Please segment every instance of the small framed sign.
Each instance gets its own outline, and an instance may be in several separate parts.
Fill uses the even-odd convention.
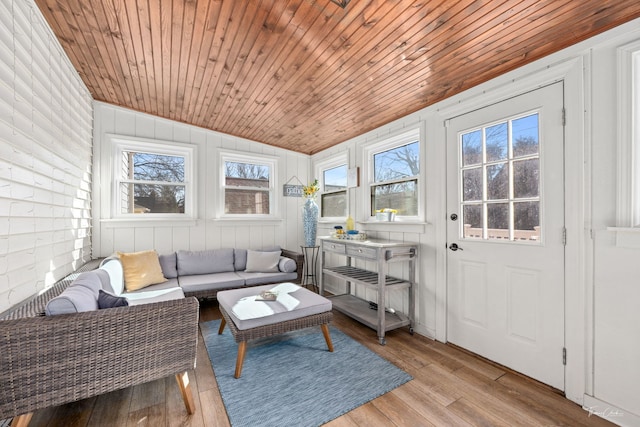
[[[303,197],[303,186],[301,185],[284,184],[283,187],[283,193],[284,197]]]

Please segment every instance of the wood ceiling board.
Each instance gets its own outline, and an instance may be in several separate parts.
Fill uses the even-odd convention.
[[[457,0],[353,0],[344,10],[327,0],[35,0],[93,96],[96,100],[304,153],[312,154],[371,130],[601,32],[640,16],[640,2],[628,0]]]

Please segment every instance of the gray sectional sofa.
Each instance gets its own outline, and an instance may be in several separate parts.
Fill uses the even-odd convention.
[[[104,259],[101,264],[100,269],[107,271],[110,277],[110,286],[104,290],[115,295],[126,297],[130,306],[192,296],[199,298],[215,297],[218,291],[237,288],[284,282],[301,283],[303,264],[302,254],[279,248],[272,248],[256,251],[244,249],[223,248],[214,250],[192,251],[181,250],[171,253],[158,256],[163,275],[167,280],[161,283],[155,284],[133,291],[126,291],[122,262],[116,254]],[[274,254],[279,252],[276,265],[247,264],[251,259],[248,255],[265,254]]]
[[[277,247],[255,251],[244,249],[234,249],[228,248],[200,251],[188,251],[180,250],[174,253],[166,255],[160,255],[160,263],[164,275],[169,281],[160,285],[162,287],[179,286],[186,296],[205,297],[215,297],[218,291],[249,286],[255,286],[273,283],[288,282],[300,283],[303,269],[303,258],[301,254]],[[262,259],[252,260],[252,256],[255,257],[261,254],[274,254],[280,252],[277,258],[277,264],[261,263]]]

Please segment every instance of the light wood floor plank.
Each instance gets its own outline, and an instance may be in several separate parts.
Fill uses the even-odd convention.
[[[90,427],[96,427],[108,425],[119,426],[126,425],[130,409],[133,387],[117,390],[97,397],[95,408],[92,413],[89,423]]]
[[[393,425],[390,419],[375,406],[372,402],[369,402],[349,412],[349,416],[354,423],[359,426],[388,426]]]
[[[471,425],[479,427],[514,427],[493,413],[486,411],[483,407],[475,405],[474,403],[470,402],[464,398],[462,398],[448,406],[448,409]]]
[[[165,385],[164,378],[147,383],[138,385],[133,387],[133,392],[130,410],[132,412],[162,403],[165,399]]]
[[[595,415],[590,416],[589,413],[573,402],[564,398],[558,394],[550,391],[547,387],[532,380],[513,373],[507,373],[496,382],[510,390],[511,394],[524,401],[536,405],[536,411],[540,407],[550,418],[555,419],[558,425],[599,427],[612,426],[613,424]]]
[[[227,414],[220,395],[218,391],[213,389],[207,390],[199,393],[199,398],[201,406],[203,422],[205,426],[230,427],[230,425]]]
[[[400,399],[404,401],[421,414],[422,417],[437,426],[450,426],[469,427],[471,425],[446,408],[447,405],[453,403],[453,401],[449,402],[445,405],[439,404],[433,404],[425,405],[424,402],[432,397],[429,394],[430,390],[421,388],[421,382],[418,380],[411,381],[395,389],[391,393],[395,395]]]
[[[435,426],[430,421],[426,419],[411,406],[410,402],[404,401],[396,395],[392,393],[386,393],[371,402],[376,408],[393,422],[393,424],[399,427],[411,427],[420,426],[424,427]]]
[[[146,406],[129,413],[128,421],[126,425],[128,427],[154,427],[167,425],[166,420],[166,408],[163,402],[155,405]]]

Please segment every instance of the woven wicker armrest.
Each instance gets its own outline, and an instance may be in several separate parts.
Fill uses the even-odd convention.
[[[297,252],[285,249],[282,249],[281,252],[282,256],[293,259],[297,265],[297,271],[296,269],[297,274],[296,283],[302,283],[302,278],[304,262],[304,257],[302,253]]]
[[[181,299],[136,306],[115,308],[67,315],[25,318],[0,321],[0,364],[2,371],[0,378],[0,419],[11,417],[78,400],[185,372],[195,367],[199,310],[198,301],[194,298]]]

